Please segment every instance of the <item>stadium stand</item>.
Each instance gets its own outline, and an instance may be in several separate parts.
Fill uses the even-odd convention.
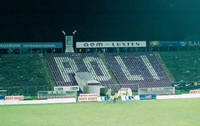
[[[165,63],[165,64],[169,70],[171,75],[174,77],[174,80],[172,84],[176,89],[182,92],[187,92],[191,90],[198,89],[200,88],[200,75],[199,77],[200,71],[200,56],[199,51],[179,51],[177,52],[160,52],[160,55]]]
[[[109,87],[116,91],[118,90],[116,82],[114,81],[113,80],[109,72],[108,73],[108,69],[101,59],[98,55],[88,54],[68,53],[66,54],[52,54],[47,56],[48,65],[50,70],[52,73],[52,74],[57,86],[70,86],[77,85],[77,83],[74,77],[75,73],[78,72],[90,72],[94,78],[95,79],[100,82],[101,82],[102,85]]]
[[[200,56],[199,51],[179,51],[177,52],[160,52],[160,55],[171,73],[174,77],[176,82],[177,81],[184,81],[195,82],[199,82],[200,80]]]
[[[112,54],[107,54],[106,56],[109,63],[110,67],[122,86],[122,87],[126,88],[129,87],[133,89],[133,90],[138,88],[159,87],[170,87],[170,80],[165,72],[162,67],[160,63],[157,59],[155,55],[150,53],[131,53],[119,54],[113,53],[115,54],[110,53]]]
[[[133,88],[131,89],[136,90],[140,87],[144,88],[145,87],[170,87],[170,80],[165,72],[161,66],[155,55],[150,53],[134,53],[120,54],[114,53],[106,54],[103,56],[92,54],[90,54],[66,53],[68,54],[51,54],[47,56],[48,65],[51,72],[55,81],[57,86],[64,86],[77,85],[74,76],[76,72],[90,72],[94,78],[99,81],[103,85],[112,88],[112,90],[117,91],[121,87],[127,88],[128,87]],[[115,77],[112,76],[109,71],[111,71]]]
[[[4,89],[8,90],[8,93],[10,93],[10,95],[17,94],[17,95],[22,94],[32,95],[36,95],[38,89],[42,90],[43,88],[43,86],[47,86],[50,84],[48,76],[44,66],[45,66],[45,63],[43,61],[41,56],[37,54],[25,54],[21,55],[11,54],[5,54],[0,56],[0,81],[3,82],[0,86],[1,87]]]

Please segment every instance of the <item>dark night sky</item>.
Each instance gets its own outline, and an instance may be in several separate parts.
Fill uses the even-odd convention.
[[[200,39],[200,0],[70,0],[72,1],[64,0],[37,0],[29,1],[31,0],[21,1],[13,0],[0,3],[0,35],[1,41],[60,41],[64,38],[61,33],[63,29],[70,34],[75,29],[77,29],[76,39],[81,41],[88,40],[182,40],[194,38],[196,39]]]

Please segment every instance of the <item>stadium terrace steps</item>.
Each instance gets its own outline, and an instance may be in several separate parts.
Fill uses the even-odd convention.
[[[160,63],[153,54],[145,53],[138,53],[116,54],[118,53],[105,54],[105,59],[102,59],[102,57],[94,54],[86,54],[70,53],[65,54],[49,54],[47,57],[48,65],[51,72],[56,83],[56,85],[63,86],[77,85],[74,76],[76,72],[90,72],[96,80],[100,81],[104,85],[111,88],[116,92],[119,88],[119,84],[116,84],[116,80],[113,79],[109,71],[112,71],[113,74],[122,87],[129,87],[136,91],[140,87],[167,87],[171,86],[170,81],[167,75],[163,69]]]
[[[175,81],[180,81],[195,82],[199,82],[200,80],[200,56],[199,51],[181,51],[177,52],[160,52],[160,55],[168,68],[175,78]]]
[[[46,71],[44,69],[44,64],[42,61],[42,57],[37,54],[24,54],[20,55],[14,54],[6,54],[0,56],[0,80],[2,83],[0,85],[3,89],[7,89],[9,93],[10,92],[14,94],[23,94],[25,91],[28,95],[32,95],[29,93],[35,93],[34,90],[37,86],[40,87],[49,85],[49,81],[48,80]]]
[[[106,66],[103,62],[101,58],[99,56],[92,54],[84,54],[72,53],[69,53],[65,54],[54,54],[47,56],[48,64],[51,71],[54,79],[57,85],[60,86],[70,86],[77,85],[77,83],[74,77],[75,73],[78,72],[90,72],[96,80],[100,81],[102,84],[111,88],[114,90],[118,90],[117,84],[112,79],[111,75],[110,75]]]
[[[107,67],[113,81],[114,81],[117,85],[118,83],[120,88],[121,86],[118,81],[116,77],[112,71],[111,70],[106,58],[104,54],[98,54],[102,60],[103,62],[106,66]]]
[[[155,55],[147,53],[129,53],[119,54],[115,53],[117,54],[107,54],[107,57],[110,67],[119,81],[122,85],[122,87],[130,87],[133,89],[137,89],[138,87],[142,88],[153,87],[170,87],[170,81],[168,77],[162,67],[160,63],[155,56]]]
[[[167,67],[165,63],[162,59],[162,58],[158,52],[154,52],[153,54],[155,55],[161,64],[162,67],[167,74],[171,81],[172,82],[176,81],[175,80],[175,79],[173,75]]]

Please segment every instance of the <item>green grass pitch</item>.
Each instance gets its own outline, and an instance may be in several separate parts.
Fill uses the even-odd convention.
[[[8,106],[0,106],[0,126],[200,126],[200,99],[185,99],[183,100],[161,100],[141,101],[117,103],[87,103],[69,104],[35,105],[30,105]]]

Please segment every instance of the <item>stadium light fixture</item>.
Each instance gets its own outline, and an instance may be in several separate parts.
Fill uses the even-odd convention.
[[[66,35],[66,34],[64,30],[60,31],[62,32],[65,37]]]
[[[76,28],[72,33],[72,35],[75,35],[77,32]],[[64,36],[66,36],[66,32],[63,30],[61,31]]]
[[[73,33],[74,36],[77,32],[77,30],[74,30]]]

